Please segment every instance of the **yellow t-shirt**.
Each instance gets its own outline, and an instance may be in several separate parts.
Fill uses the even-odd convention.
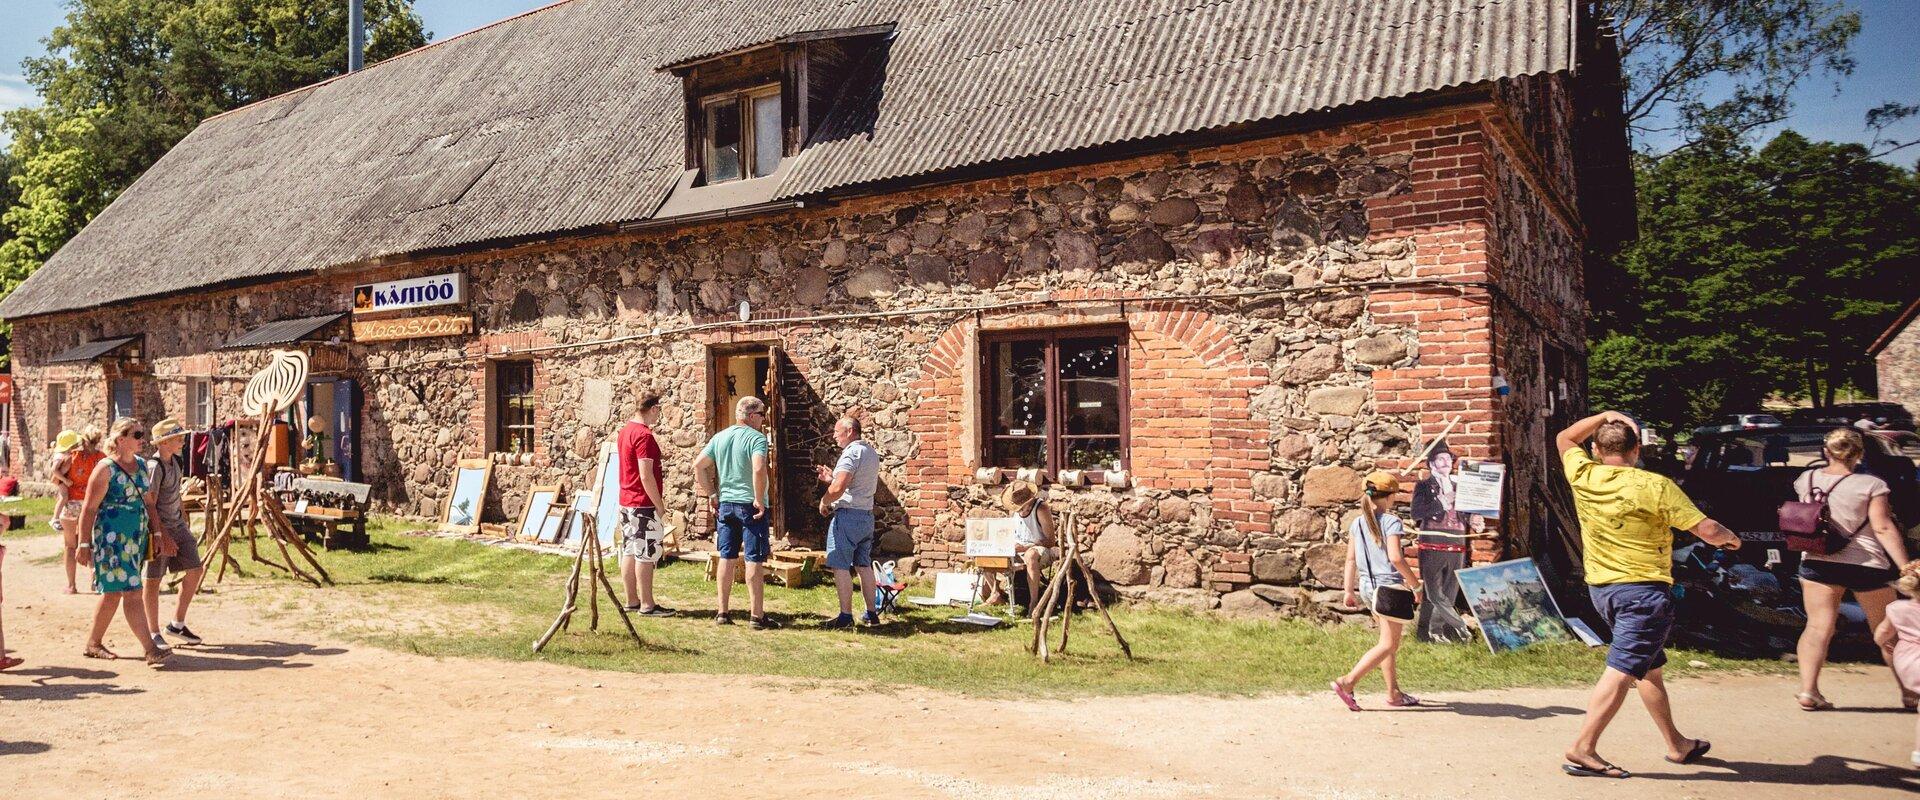
[[[1562,453],[1563,467],[1571,487],[1581,528],[1587,584],[1596,585],[1637,582],[1671,583],[1672,528],[1691,529],[1707,518],[1670,479],[1642,469],[1604,465],[1594,461],[1582,447],[1574,447]]]

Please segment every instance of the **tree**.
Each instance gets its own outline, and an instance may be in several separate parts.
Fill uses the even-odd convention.
[[[39,93],[42,105],[8,112],[0,122],[12,136],[9,181],[15,194],[0,217],[11,230],[0,248],[0,296],[10,291],[204,118],[339,74],[346,68],[347,4],[336,0],[69,0],[66,22],[46,38],[47,54],[22,62],[27,80]],[[430,38],[408,0],[367,0],[365,20],[369,32],[368,61],[375,61],[421,46]]]
[[[1838,0],[1601,0],[1598,13],[1615,20],[1627,89],[1624,114],[1638,146],[1647,147],[1648,134],[1669,133],[1691,146],[1709,128],[1741,135],[1786,118],[1791,109],[1790,93],[1808,77],[1823,72],[1842,77],[1853,73],[1850,45],[1861,29],[1861,17]]]
[[[1752,407],[1771,394],[1802,397],[1817,405],[1831,404],[1840,385],[1864,383],[1869,367],[1863,351],[1904,303],[1920,293],[1920,175],[1873,159],[1862,145],[1813,142],[1789,130],[1757,151],[1723,128],[1709,133],[1694,146],[1663,160],[1639,158],[1636,165],[1641,237],[1618,258],[1629,279],[1616,301],[1625,310],[1613,330],[1600,335],[1593,350],[1591,389],[1597,404],[1620,405],[1667,426],[1679,426],[1728,408]]]

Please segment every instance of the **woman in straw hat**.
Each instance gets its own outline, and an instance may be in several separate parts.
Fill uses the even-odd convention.
[[[155,507],[149,477],[139,454],[147,435],[145,427],[136,419],[122,418],[114,422],[107,441],[112,455],[97,465],[88,481],[79,527],[92,533],[94,575],[101,596],[83,655],[90,658],[113,659],[119,657],[105,647],[102,639],[116,611],[123,608],[130,627],[145,650],[145,659],[149,666],[159,667],[171,653],[154,646],[142,599],[142,567],[148,555],[148,520]]]
[[[1057,556],[1054,546],[1054,517],[1045,504],[1039,487],[1030,481],[1015,481],[1006,487],[1000,498],[1001,505],[1012,513],[1018,524],[1014,535],[1016,559],[1025,567],[1030,603],[1037,602],[1045,571]],[[988,605],[1006,603],[1006,598],[1000,587],[998,577],[1001,570],[982,570],[988,577]]]
[[[51,476],[57,491],[57,503],[52,525],[62,533],[64,547],[62,560],[69,594],[77,594],[76,575],[77,564],[91,561],[91,550],[85,537],[81,537],[78,522],[88,477],[104,455],[97,450],[98,435],[90,430],[85,434],[68,429],[60,432],[52,445],[56,455],[50,465]]]

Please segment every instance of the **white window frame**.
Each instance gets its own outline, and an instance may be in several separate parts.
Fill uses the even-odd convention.
[[[188,377],[186,385],[187,424],[190,428],[203,429],[212,427],[215,413],[211,377]]]

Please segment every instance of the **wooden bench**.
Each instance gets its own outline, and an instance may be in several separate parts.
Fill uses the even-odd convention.
[[[327,550],[367,547],[366,519],[371,490],[371,485],[333,479],[305,477],[294,480],[290,492],[282,498],[286,516],[295,529],[310,541],[316,542]]]

